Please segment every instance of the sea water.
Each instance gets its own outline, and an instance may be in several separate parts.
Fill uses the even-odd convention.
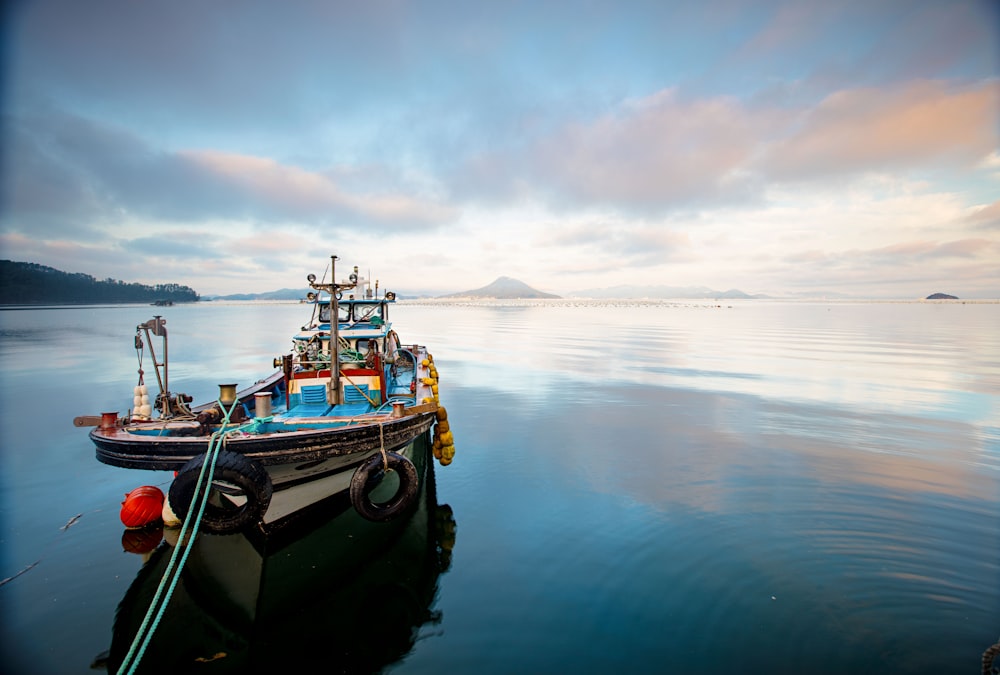
[[[1000,638],[1000,304],[981,302],[610,302],[566,301],[409,302],[393,307],[390,318],[403,341],[429,345],[441,376],[440,394],[457,443],[454,464],[436,469],[437,501],[450,507],[456,530],[447,570],[438,577],[427,620],[416,621],[411,646],[384,658],[391,673],[979,673],[982,653]],[[0,671],[84,674],[109,646],[116,609],[143,566],[143,557],[124,551],[118,509],[125,492],[141,484],[169,485],[169,474],[118,469],[98,463],[85,429],[73,427],[73,416],[128,409],[140,367],[148,386],[156,388],[151,357],[137,358],[131,335],[155,313],[168,319],[171,391],[212,399],[219,383],[249,384],[270,372],[272,358],[288,352],[291,334],[307,320],[308,306],[277,303],[201,303],[171,307],[119,306],[0,310],[0,579]],[[342,670],[322,640],[275,648],[289,669],[329,659],[329,671]]]

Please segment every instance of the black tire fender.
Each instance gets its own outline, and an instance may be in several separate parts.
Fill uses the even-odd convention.
[[[261,522],[271,500],[273,488],[270,478],[261,465],[239,453],[223,450],[218,453],[213,475],[213,483],[227,484],[246,497],[246,502],[239,506],[221,507],[209,501],[206,505],[200,526],[202,530],[217,534],[226,534],[240,531],[248,526]],[[195,489],[206,455],[202,454],[193,458],[182,467],[169,488],[168,498],[170,506],[178,517],[183,521],[189,513]]]
[[[394,452],[387,452],[384,461],[382,453],[376,453],[358,467],[353,474],[350,487],[350,496],[352,505],[361,516],[368,520],[376,522],[385,522],[393,519],[405,511],[415,503],[419,490],[419,481],[415,465],[407,458]],[[398,474],[400,483],[395,495],[387,502],[375,503],[369,494],[382,482],[386,472],[386,466]]]

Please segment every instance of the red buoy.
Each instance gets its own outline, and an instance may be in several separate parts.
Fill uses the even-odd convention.
[[[162,491],[154,486],[143,486],[133,490],[125,495],[120,514],[121,522],[128,528],[140,528],[161,520],[162,508],[165,497]]]

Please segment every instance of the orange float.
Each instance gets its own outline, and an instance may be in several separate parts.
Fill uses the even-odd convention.
[[[164,494],[160,489],[154,486],[141,486],[126,494],[120,513],[121,522],[128,528],[141,528],[161,520],[162,509],[164,500]]]

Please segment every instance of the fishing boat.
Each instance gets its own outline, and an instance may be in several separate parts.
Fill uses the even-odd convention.
[[[276,371],[238,392],[236,384],[219,384],[219,399],[192,407],[193,397],[170,391],[166,320],[159,316],[136,326],[135,342],[140,366],[131,409],[124,415],[113,412],[75,418],[76,426],[96,426],[90,433],[99,461],[117,467],[175,472],[162,512],[165,522],[180,522],[197,510],[202,530],[225,534],[251,527],[269,528],[311,505],[344,492],[360,515],[377,523],[392,520],[412,507],[420,484],[413,462],[414,441],[434,428],[434,455],[447,465],[455,453],[445,411],[439,404],[436,367],[426,346],[401,342],[388,317],[397,297],[360,276],[356,267],[346,280],[335,281],[337,256],[330,256],[330,282],[308,274],[310,318],[293,336],[291,351],[271,361]],[[147,349],[154,367],[158,392],[151,399],[141,363]],[[161,339],[159,355],[155,350],[156,337]]]

